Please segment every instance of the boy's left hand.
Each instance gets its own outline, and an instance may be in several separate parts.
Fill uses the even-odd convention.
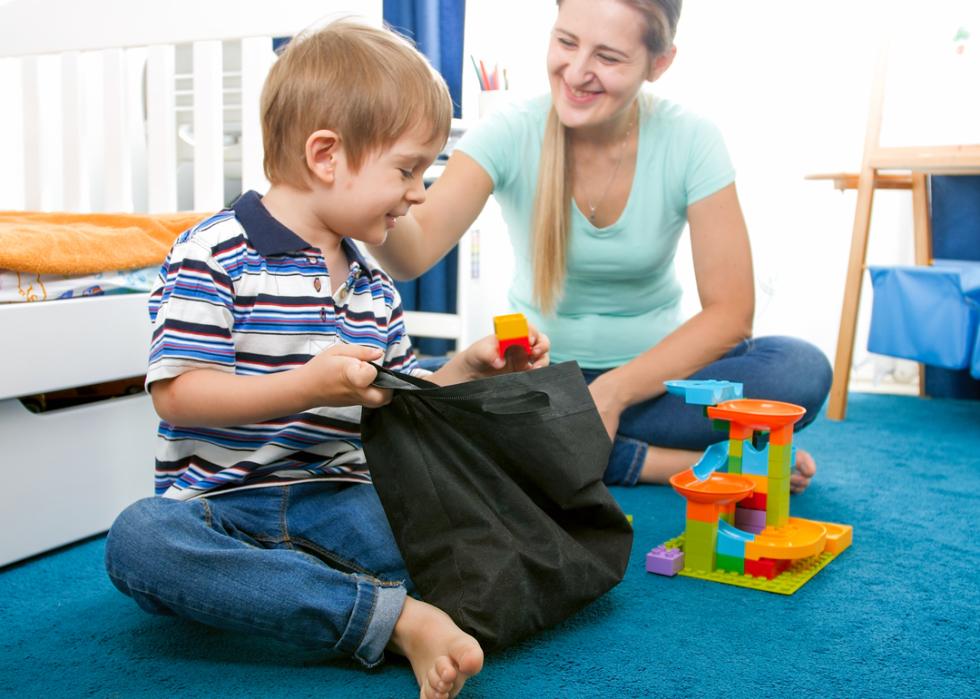
[[[508,373],[545,367],[549,364],[550,339],[530,325],[528,338],[531,349],[530,355],[519,348],[510,348],[502,359],[499,355],[499,344],[495,335],[489,335],[476,342],[458,354],[440,370],[428,378],[443,385]]]

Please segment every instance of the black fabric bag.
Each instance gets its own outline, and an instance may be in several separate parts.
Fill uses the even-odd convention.
[[[632,528],[602,481],[611,444],[577,364],[567,363],[444,387],[410,376],[381,369],[375,385],[394,389],[394,398],[386,407],[363,410],[362,436],[369,469],[410,574],[422,599],[444,610],[465,631],[475,636],[486,650],[498,649],[562,621],[622,581],[632,545]]]

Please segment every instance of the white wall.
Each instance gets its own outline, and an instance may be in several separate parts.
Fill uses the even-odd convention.
[[[950,51],[958,22],[968,23],[974,36],[967,49],[980,55],[980,23],[973,0],[945,0],[914,4],[883,0],[687,0],[676,39],[678,54],[675,63],[654,90],[711,117],[722,129],[737,169],[737,182],[752,241],[757,281],[756,334],[792,334],[812,341],[833,359],[855,204],[855,192],[838,193],[829,182],[804,181],[805,174],[856,171],[860,165],[871,82],[880,39],[893,23],[903,28],[899,45],[919,50],[929,25]],[[499,0],[467,4],[467,53],[507,66],[512,88],[521,96],[547,90],[543,56],[556,6],[548,0]],[[906,192],[877,192],[868,257],[869,264],[912,263],[911,196]],[[906,100],[901,111],[912,124],[932,123],[935,106]],[[871,295],[865,288],[855,359],[859,362],[864,358]],[[464,117],[474,114],[478,87],[471,66],[464,71]],[[685,241],[678,259],[686,290],[693,292],[690,252]],[[684,306],[689,313],[697,309],[696,295],[688,293]],[[976,94],[980,73],[975,81],[961,87],[963,93]]]

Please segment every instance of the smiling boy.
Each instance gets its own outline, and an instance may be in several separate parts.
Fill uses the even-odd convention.
[[[134,503],[114,523],[106,544],[106,567],[114,584],[147,611],[181,616],[222,628],[267,635],[302,646],[348,654],[370,668],[382,661],[385,648],[407,656],[425,698],[456,696],[465,680],[482,669],[483,650],[441,611],[409,595],[413,588],[372,484],[359,439],[360,406],[379,406],[390,400],[390,392],[372,386],[377,371],[369,362],[406,372],[420,371],[404,326],[400,300],[390,278],[352,243],[381,244],[397,219],[426,198],[422,175],[447,141],[452,106],[444,82],[408,43],[389,32],[341,21],[291,42],[270,72],[261,98],[266,169],[271,188],[264,196],[249,191],[230,207],[182,234],[175,243],[151,295],[150,312],[154,327],[146,382],[161,420],[156,465],[156,497]],[[491,335],[460,352],[429,380],[447,384],[506,371]],[[547,364],[548,340],[532,331],[532,365]]]

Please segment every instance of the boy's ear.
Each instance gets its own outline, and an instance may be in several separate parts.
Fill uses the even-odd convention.
[[[672,45],[669,49],[655,58],[651,64],[650,70],[648,74],[647,80],[653,82],[663,75],[672,63],[676,55],[676,46]]]
[[[305,157],[307,166],[312,176],[323,183],[332,184],[336,175],[336,170],[341,144],[340,136],[336,132],[324,129],[313,132],[308,138],[305,145]]]

